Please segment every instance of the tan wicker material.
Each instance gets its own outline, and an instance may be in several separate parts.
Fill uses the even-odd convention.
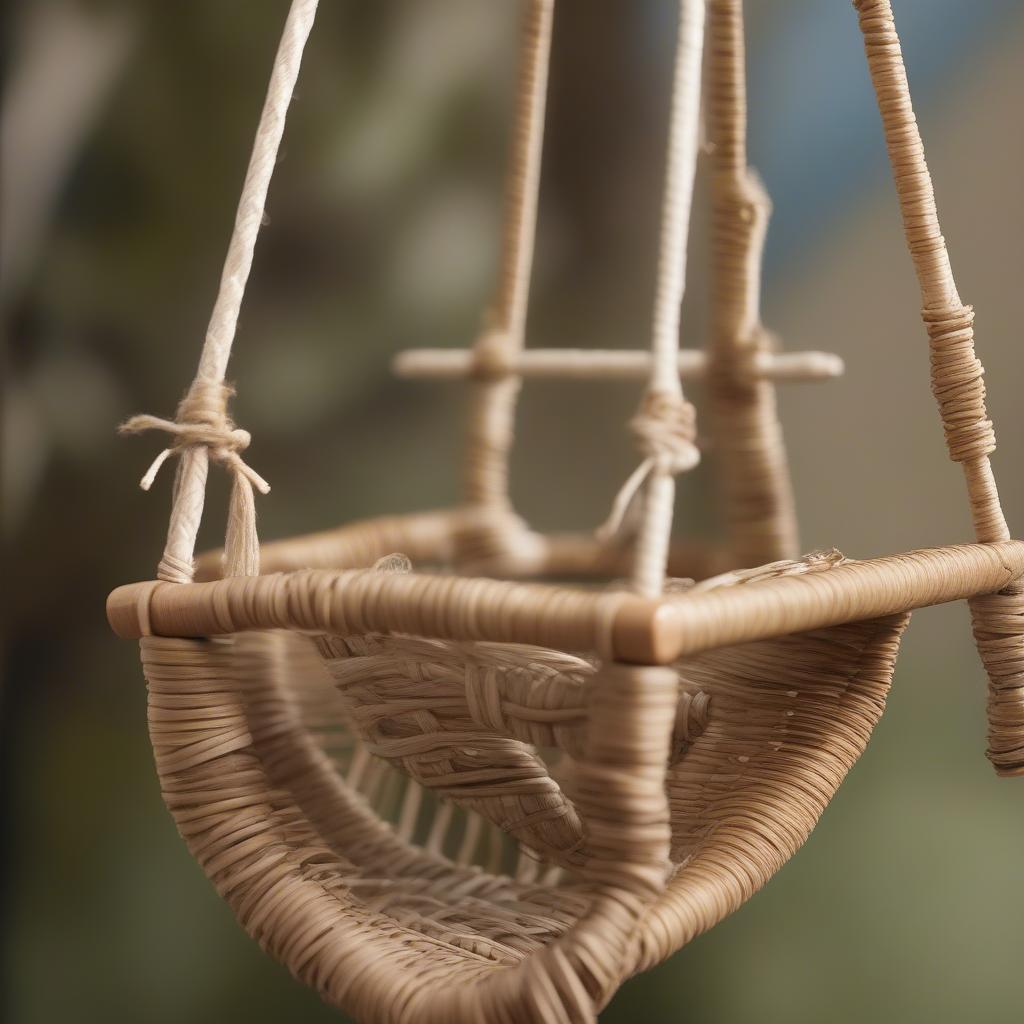
[[[770,355],[772,339],[760,322],[761,261],[771,204],[763,186],[747,165],[745,59],[742,8],[737,0],[709,0],[708,124],[711,149],[713,209],[713,265],[712,332],[709,350],[709,405],[715,440],[715,457],[730,541],[738,564],[748,566],[797,557],[799,550],[795,509],[773,389],[769,381],[757,378],[751,368]]]
[[[464,472],[464,497],[467,504],[483,514],[472,521],[456,547],[460,563],[471,566],[499,555],[529,557],[530,548],[523,523],[513,514],[509,496],[509,458],[514,438],[514,415],[522,379],[512,370],[512,362],[524,346],[530,281],[533,259],[554,0],[528,0],[525,9],[517,98],[508,171],[498,279],[493,300],[485,315],[483,330],[473,349],[474,373],[468,420]]]
[[[308,568],[351,568],[368,566],[392,552],[401,551],[418,567],[448,565],[456,559],[456,544],[464,541],[468,520],[476,518],[476,509],[462,507],[455,509],[378,518],[357,522],[298,538],[264,544],[261,550],[261,567],[266,574]],[[483,575],[505,577],[539,576],[557,579],[593,578],[616,579],[629,575],[633,555],[628,546],[602,543],[589,534],[530,535],[530,556],[524,560],[515,553],[496,553],[480,567]],[[676,538],[669,549],[669,570],[672,577],[703,579],[725,571],[732,564],[729,552],[720,546]],[[219,578],[223,572],[222,551],[209,551],[197,558],[196,578],[203,581]]]
[[[958,545],[829,566],[827,572],[793,579],[768,573],[765,578],[708,590],[696,589],[651,600],[629,593],[432,574],[391,575],[369,570],[307,570],[269,576],[233,578],[183,587],[159,582],[130,584],[116,589],[108,599],[108,617],[117,634],[129,639],[147,635],[198,637],[256,629],[291,628],[302,630],[329,629],[344,636],[383,631],[462,641],[518,642],[570,651],[599,650],[620,661],[666,665],[681,656],[725,644],[740,643],[997,592],[1024,576],[1024,540],[984,545]]]
[[[520,377],[536,379],[603,380],[643,379],[649,376],[652,362],[651,353],[639,350],[541,349],[520,352],[509,360],[510,370]],[[750,379],[780,382],[822,381],[839,377],[843,371],[843,362],[837,355],[823,352],[784,352],[758,351],[735,370]],[[481,373],[475,354],[464,350],[434,349],[414,349],[399,353],[392,364],[397,376],[409,379],[457,379]],[[677,353],[677,371],[683,380],[707,377],[708,360],[705,353],[695,350],[684,350]]]
[[[930,341],[933,392],[938,402],[950,457],[963,467],[976,538],[984,543],[1010,538],[989,459],[996,446],[995,433],[985,406],[984,368],[975,355],[973,335],[974,310],[961,302],[938,220],[934,192],[912,106],[907,79],[889,0],[855,0],[869,67],[882,118],[907,241],[920,286],[923,318]],[[1000,774],[1024,774],[1024,584],[1016,583],[1004,592],[970,602],[976,642],[990,680],[988,711],[989,729],[989,757]]]
[[[559,886],[525,885],[404,844],[318,756],[308,730],[296,718],[294,690],[320,682],[298,655],[273,658],[274,634],[249,634],[226,640],[147,639],[142,653],[151,689],[151,728],[164,794],[189,846],[256,939],[331,1000],[365,1021],[590,1021],[621,979],[665,957],[747,899],[802,844],[842,777],[861,751],[882,708],[904,616],[717,651],[693,659],[677,673],[685,693],[709,693],[711,713],[697,737],[675,729],[676,672],[608,667],[590,675],[587,749],[576,762],[571,787],[593,847],[590,860]]]
[[[400,373],[471,378],[465,503],[453,510],[377,519],[257,548],[252,490],[266,485],[240,457],[250,438],[227,418],[224,373],[284,118],[317,3],[294,0],[277,57],[200,370],[174,421],[139,416],[126,429],[162,429],[174,438],[143,481],[145,487],[169,453],[181,456],[167,546],[155,580],[117,588],[108,599],[108,618],[117,635],[140,639],[149,692],[149,725],[163,796],[187,845],[248,932],[297,976],[358,1020],[378,1024],[591,1024],[624,979],[661,961],[742,904],[798,849],[865,746],[882,711],[908,613],[923,606],[968,598],[989,680],[990,757],[1000,774],[1024,773],[1024,542],[1009,538],[987,456],[995,449],[967,309],[959,301],[945,252],[888,2],[856,0],[932,344],[932,373],[951,455],[964,466],[978,541],[859,561],[830,550],[801,558],[772,382],[835,376],[835,357],[774,352],[759,321],[760,261],[769,204],[747,163],[741,2],[708,0],[708,83],[714,207],[714,324],[706,355],[677,350],[697,137],[705,0],[682,0],[651,353],[524,350],[553,2],[527,0],[498,289],[481,337],[470,352],[402,356]],[[507,471],[516,395],[524,376],[645,379],[634,430],[643,460],[616,500],[610,529],[601,536],[540,536],[512,511]],[[696,462],[696,417],[679,380],[704,374],[723,484],[725,546],[670,541],[675,475]],[[210,459],[232,472],[235,484],[226,553],[192,558]],[[633,497],[640,498],[637,536],[622,528]]]

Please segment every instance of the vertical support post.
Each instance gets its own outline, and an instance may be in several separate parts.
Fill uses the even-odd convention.
[[[738,566],[746,567],[799,556],[795,508],[773,385],[754,373],[755,362],[770,350],[770,340],[760,321],[761,264],[771,204],[763,185],[746,163],[747,108],[742,0],[709,0],[708,116],[713,168],[713,253],[712,332],[709,347],[708,395],[718,476],[724,500],[729,542]]]
[[[934,191],[912,102],[890,0],[854,0],[864,41],[867,62],[882,121],[908,247],[920,286],[923,318],[929,339],[932,390],[938,404],[950,458],[962,465],[976,538],[984,544],[1010,539],[989,457],[996,449],[995,431],[985,405],[984,369],[974,353],[973,309],[961,302],[939,223]],[[989,678],[988,715],[989,758],[1000,775],[1024,775],[1024,587],[1019,580],[999,593],[969,600],[976,643]]]
[[[515,358],[523,348],[535,236],[554,0],[528,0],[523,30],[515,116],[506,187],[500,263],[496,292],[486,316],[484,331],[474,347],[474,377],[471,387],[464,475],[464,503],[481,514],[467,528],[468,551],[462,552],[471,558],[488,555],[487,544],[503,546],[514,538],[518,521],[514,518],[509,496],[508,465],[514,434],[514,413],[522,378],[514,370]],[[517,531],[526,532],[520,523]]]

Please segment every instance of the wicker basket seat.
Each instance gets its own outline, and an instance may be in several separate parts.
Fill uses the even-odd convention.
[[[498,282],[480,337],[469,352],[427,351],[397,360],[403,376],[465,376],[470,390],[463,504],[452,510],[376,519],[261,547],[256,536],[254,491],[270,488],[242,457],[251,437],[228,417],[225,375],[269,185],[317,0],[293,0],[278,51],[198,372],[174,419],[134,416],[125,431],[162,430],[173,439],[142,480],[147,488],[168,456],[179,457],[167,542],[154,580],[117,588],[108,599],[108,619],[118,636],[139,639],[149,691],[149,727],[163,797],[188,847],[249,934],[332,1004],[372,1024],[591,1024],[623,980],[661,961],[742,904],[799,849],[867,742],[884,706],[902,633],[913,609],[967,599],[989,684],[989,757],[1000,775],[1024,774],[1024,542],[1010,539],[989,459],[996,444],[973,340],[973,312],[956,293],[888,0],[855,0],[928,330],[933,385],[951,458],[962,466],[976,541],[858,561],[830,551],[799,558],[795,511],[775,402],[776,382],[834,377],[841,361],[821,353],[782,353],[759,320],[760,265],[770,202],[748,163],[741,0],[681,0],[650,352],[524,349],[553,0],[527,0]],[[641,458],[597,535],[540,536],[514,513],[507,480],[516,397],[524,378],[648,379],[631,427]],[[712,175],[712,315],[706,351],[680,351],[678,338],[703,89]],[[671,541],[676,476],[700,461],[695,412],[681,381],[702,374],[721,492],[721,544]],[[234,478],[224,552],[193,559],[211,461]]]
[[[661,599],[656,606],[686,613],[699,631],[702,602],[767,592],[788,604],[793,583],[826,585],[843,608],[841,573],[894,572],[900,581],[879,615],[841,624],[820,600],[799,633],[763,627],[764,636],[723,647],[674,627],[689,653],[666,669],[603,665],[596,642],[603,593],[485,580],[322,569],[194,584],[187,602],[175,584],[130,584],[110,596],[110,619],[122,636],[141,635],[150,696],[150,728],[164,797],[193,853],[254,938],[331,1001],[367,1021],[589,1020],[623,979],[660,961],[738,907],[768,880],[802,844],[867,741],[882,712],[909,606],[960,597],[976,588],[997,591],[1024,573],[1024,542],[969,545],[862,563],[823,558],[739,574],[739,579]],[[403,799],[376,779],[352,779],[352,748],[378,742],[387,725],[452,706],[472,732],[438,731],[423,754],[430,768],[414,769],[416,754],[387,757],[403,789],[429,788],[434,756],[487,740],[482,761],[469,760],[470,784],[448,775],[433,794],[470,812],[460,829],[425,838],[394,812]],[[583,839],[570,857],[547,841],[544,814],[526,821],[551,795],[496,788],[506,815],[485,813],[474,772],[508,757],[533,757],[536,747],[563,747],[572,760],[563,792],[548,774],[542,778],[571,809]],[[514,609],[517,593],[542,591],[549,603],[578,599],[570,620],[535,618],[531,627],[508,613],[471,621],[457,606],[473,583]],[[467,849],[468,822],[480,812],[525,846],[536,867],[532,880],[518,882],[488,848],[484,829]],[[412,541],[424,520],[413,515],[403,536],[401,517],[338,530],[368,561],[380,554],[379,541]],[[423,614],[422,593],[406,607],[380,594],[415,587],[448,588],[450,607]],[[475,685],[496,687],[503,726],[483,722]],[[511,643],[501,629],[522,630],[532,642],[562,637],[573,651]],[[620,599],[618,617],[636,631],[644,600]],[[672,654],[667,636],[656,637],[659,612],[648,607],[648,643]],[[550,991],[520,975],[541,969],[553,978]],[[626,784],[617,808],[609,764]],[[544,719],[553,706],[567,714],[560,725]],[[623,734],[640,740],[622,751],[614,744]],[[598,935],[602,956],[587,954]]]

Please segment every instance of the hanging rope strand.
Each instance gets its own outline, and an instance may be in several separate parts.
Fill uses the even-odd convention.
[[[700,132],[701,65],[703,52],[705,0],[680,0],[679,19],[657,279],[653,315],[651,372],[647,390],[631,426],[645,460],[625,485],[614,506],[612,520],[602,529],[605,534],[616,529],[634,493],[643,492],[642,518],[637,539],[633,579],[634,589],[645,595],[658,595],[663,587],[675,500],[674,476],[695,466],[700,458],[695,442],[695,412],[683,394],[678,371],[680,310],[685,287],[687,242]]]
[[[260,570],[253,487],[266,494],[270,486],[243,461],[239,453],[249,446],[250,434],[236,428],[227,415],[227,403],[231,392],[224,379],[278,152],[303,53],[316,13],[319,0],[293,0],[282,34],[241,195],[218,292],[204,342],[196,377],[178,408],[174,422],[143,414],[127,421],[120,429],[127,434],[160,429],[174,437],[174,443],[157,457],[141,484],[147,490],[161,465],[172,455],[180,456],[167,538],[157,577],[172,582],[188,582],[192,580],[194,549],[203,509],[209,460],[220,462],[234,476],[225,547],[227,575],[255,575]]]
[[[508,509],[508,461],[513,438],[515,404],[522,380],[510,370],[515,356],[523,347],[534,250],[554,0],[530,0],[523,25],[514,126],[506,183],[500,263],[496,291],[486,318],[485,329],[473,349],[478,378],[471,397],[465,477],[465,494],[468,503],[507,513]]]
[[[995,431],[986,407],[982,365],[974,353],[973,310],[960,299],[938,218],[935,196],[912,103],[890,0],[855,0],[869,69],[883,126],[909,252],[919,281],[923,317],[930,344],[933,393],[939,407],[949,454],[963,469],[976,538],[986,544],[1010,539],[989,457],[996,449]],[[988,719],[988,757],[1001,775],[1024,775],[1024,585],[1019,580],[999,593],[974,597],[969,601],[977,646],[989,678]]]
[[[701,78],[705,9],[704,0],[681,0],[671,110],[670,132],[663,203],[656,290],[653,314],[652,345],[653,362],[649,386],[651,391],[682,393],[677,367],[681,305],[685,287],[688,235],[699,140]]]

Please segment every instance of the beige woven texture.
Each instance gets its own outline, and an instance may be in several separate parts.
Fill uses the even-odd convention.
[[[472,350],[402,355],[397,369],[407,376],[466,376],[470,390],[464,504],[453,510],[379,519],[258,548],[252,492],[268,486],[240,457],[251,439],[228,419],[225,372],[284,121],[317,2],[294,0],[283,33],[198,374],[173,421],[136,416],[125,430],[161,429],[173,438],[142,481],[146,488],[167,456],[180,456],[168,541],[155,581],[118,588],[107,607],[117,633],[140,638],[149,692],[149,724],[163,796],[187,845],[249,934],[325,998],[361,1021],[397,1024],[592,1022],[624,979],[661,961],[741,905],[799,848],[868,740],[884,707],[902,632],[913,608],[967,598],[989,680],[989,756],[1000,774],[1024,773],[1024,543],[1009,539],[988,458],[996,446],[972,339],[972,311],[960,303],[943,241],[888,0],[856,0],[930,340],[933,384],[952,458],[963,466],[977,542],[855,562],[831,551],[799,558],[794,506],[775,403],[775,381],[833,378],[842,364],[827,353],[781,353],[759,320],[760,265],[770,203],[747,162],[743,24],[740,0],[681,0],[650,353],[525,349],[553,0],[526,0],[498,286]],[[632,429],[641,461],[617,497],[607,529],[598,536],[540,537],[513,510],[508,474],[517,392],[530,376],[646,381]],[[680,353],[678,343],[702,88],[702,54],[713,188],[713,322],[706,353]],[[670,541],[675,476],[696,464],[698,420],[680,381],[698,373],[707,379],[708,420],[723,489],[725,543],[718,548]],[[209,461],[229,470],[235,481],[224,556],[193,558]],[[523,581],[526,577],[591,578],[586,589]]]
[[[774,389],[753,372],[758,360],[770,355],[772,340],[760,322],[761,260],[771,206],[766,191],[747,164],[745,62],[742,9],[739,3],[712,5],[710,42],[713,58],[706,104],[712,150],[713,236],[713,318],[708,370],[710,406],[729,537],[738,564],[749,565],[796,557],[799,550],[796,518],[780,425],[776,415]]]

